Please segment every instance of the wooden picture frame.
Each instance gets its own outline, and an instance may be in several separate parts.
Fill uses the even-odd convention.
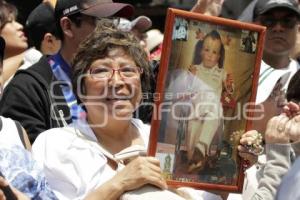
[[[210,16],[169,8],[167,14],[161,60],[158,76],[155,102],[156,110],[152,115],[149,155],[157,157],[160,161],[162,170],[168,184],[175,187],[188,186],[200,189],[240,192],[243,186],[243,179],[244,163],[238,155],[237,146],[239,142],[236,136],[250,129],[252,120],[260,65],[262,57],[264,38],[266,29],[262,26],[216,17]]]

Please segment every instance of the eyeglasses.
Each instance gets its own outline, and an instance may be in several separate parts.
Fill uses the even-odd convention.
[[[95,67],[90,69],[89,72],[89,73],[92,77],[92,78],[100,80],[107,80],[112,78],[116,70],[122,78],[137,78],[143,73],[143,69],[139,67],[135,66],[132,66],[128,65],[130,66],[125,66],[118,69],[114,69],[110,67],[104,66]]]
[[[298,22],[298,18],[294,17],[287,17],[279,19],[268,17],[261,17],[260,20],[261,24],[267,27],[268,28],[273,28],[278,22],[283,28],[290,29],[295,27],[295,26]]]

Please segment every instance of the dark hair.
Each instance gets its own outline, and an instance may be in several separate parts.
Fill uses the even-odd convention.
[[[204,39],[203,40],[203,44],[204,42],[207,38],[217,39],[215,40],[220,40],[221,44],[220,55],[219,63],[218,61],[219,68],[223,68],[225,56],[225,50],[220,34],[217,32],[219,31],[213,30],[212,31],[205,35]]]
[[[58,29],[57,31],[56,24],[51,24],[47,29],[46,31],[44,27],[41,27],[39,28],[41,32],[36,34],[32,34],[32,31],[30,36],[30,34],[28,34],[30,45],[33,45],[37,50],[41,50],[41,48],[42,42],[46,33],[50,33],[57,38],[59,38]],[[42,33],[44,34],[41,34]]]
[[[47,20],[43,21],[35,22],[37,21],[32,18],[36,18],[40,16],[37,14],[32,15],[34,16],[29,15],[27,19],[28,22],[30,20],[35,21],[33,24],[26,25],[26,30],[28,37],[30,45],[33,45],[37,50],[41,50],[41,48],[42,42],[46,33],[50,33],[57,38],[61,38],[59,36],[58,29],[55,22],[54,14],[54,10],[52,6],[49,2],[45,2],[40,5],[39,11],[39,13],[42,8],[45,15],[40,17],[47,18]],[[53,16],[51,18],[50,14],[51,15]]]
[[[287,100],[290,101],[294,101],[295,103],[299,103],[300,101],[300,70],[298,70],[291,79],[291,81],[289,83],[286,95]]]
[[[150,92],[150,64],[148,60],[147,55],[143,48],[139,44],[139,42],[133,34],[129,32],[127,33],[119,30],[112,24],[114,23],[109,23],[108,19],[103,19],[98,22],[94,31],[81,43],[75,56],[72,62],[73,72],[72,81],[74,94],[77,96],[77,100],[81,102],[78,96],[78,92],[85,95],[85,89],[83,83],[82,75],[86,74],[89,69],[92,62],[99,58],[103,58],[107,56],[110,50],[118,47],[122,47],[130,57],[132,57],[138,67],[142,67],[143,71],[141,78],[142,93]]]
[[[1,2],[0,0],[0,30],[2,30],[2,29],[7,22],[9,22],[10,18],[11,15],[15,17],[16,19],[17,13],[17,8],[13,5],[2,0]]]

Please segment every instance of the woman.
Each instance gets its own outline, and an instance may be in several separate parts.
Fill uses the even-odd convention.
[[[27,134],[19,123],[11,119],[0,116],[0,199],[1,200],[5,197],[1,190],[3,187],[7,187],[9,181],[12,189],[15,194],[20,200],[26,199],[30,199],[34,200],[38,199],[49,200],[56,200],[56,198],[48,186],[47,182],[43,173],[40,168],[32,158],[30,151],[31,147]],[[2,82],[2,68],[3,56],[5,47],[5,43],[4,39],[0,35],[0,82]],[[0,90],[2,90],[2,84],[0,84]],[[6,182],[2,176],[5,176]],[[10,199],[7,196],[6,199]],[[20,193],[23,192],[24,194]]]
[[[87,196],[88,192],[98,187],[97,191],[103,199],[117,199],[126,191],[137,189],[146,184],[151,184],[163,189],[167,187],[162,177],[158,159],[150,157],[138,157],[127,164],[127,160],[116,158],[115,154],[126,149],[135,149],[145,151],[148,143],[149,133],[149,127],[131,116],[142,101],[142,93],[150,90],[149,79],[149,65],[145,51],[140,47],[138,42],[131,33],[124,33],[112,28],[97,26],[94,32],[81,44],[73,62],[73,90],[87,113],[86,120],[76,122],[70,127],[51,129],[39,135],[33,146],[33,154],[37,161],[43,163],[46,177],[55,193],[59,199],[82,199]]]
[[[297,158],[300,154],[300,133],[299,128],[300,108],[299,104],[300,100],[299,85],[300,87],[300,71],[298,71],[291,80],[287,92],[287,100],[290,102],[284,106],[282,114],[274,117],[269,120],[265,134],[266,150],[264,159],[260,159],[261,161],[255,166],[246,171],[246,180],[245,184],[248,186],[243,193],[243,199],[247,199],[251,196],[251,199],[274,199],[283,175],[285,175],[288,170],[293,163],[295,154]],[[245,133],[241,138],[239,147],[240,155],[245,159],[249,158],[252,159],[254,158],[245,147],[253,144],[258,134],[254,129]]]
[[[4,82],[16,72],[19,67],[23,64],[24,60],[24,53],[28,46],[26,37],[23,31],[23,26],[16,21],[17,11],[16,7],[10,4],[5,1],[0,1],[0,34],[4,39],[6,43],[4,62],[3,80]]]

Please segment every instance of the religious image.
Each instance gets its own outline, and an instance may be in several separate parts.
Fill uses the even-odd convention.
[[[206,20],[210,17],[200,15],[199,20],[195,19],[197,15],[189,18],[180,14],[176,15],[176,9],[172,18],[173,27],[168,27],[171,31],[168,42],[164,43],[169,51],[163,51],[162,60],[165,54],[168,59],[167,66],[161,66],[159,76],[163,77],[164,91],[156,91],[164,97],[160,104],[161,109],[158,128],[153,127],[151,131],[152,135],[156,134],[157,142],[154,144],[156,148],[154,154],[162,163],[163,173],[167,173],[166,179],[173,183],[180,184],[191,183],[196,187],[205,188],[205,184],[223,185],[225,189],[235,185],[239,191],[241,187],[241,181],[240,177],[242,173],[241,162],[237,150],[237,142],[232,140],[232,134],[238,130],[247,131],[248,114],[244,108],[250,108],[255,96],[257,77],[259,71],[257,61],[259,55],[257,49],[259,45],[262,29],[256,29],[252,27],[243,26],[243,30],[229,22],[220,22],[214,19]]]

